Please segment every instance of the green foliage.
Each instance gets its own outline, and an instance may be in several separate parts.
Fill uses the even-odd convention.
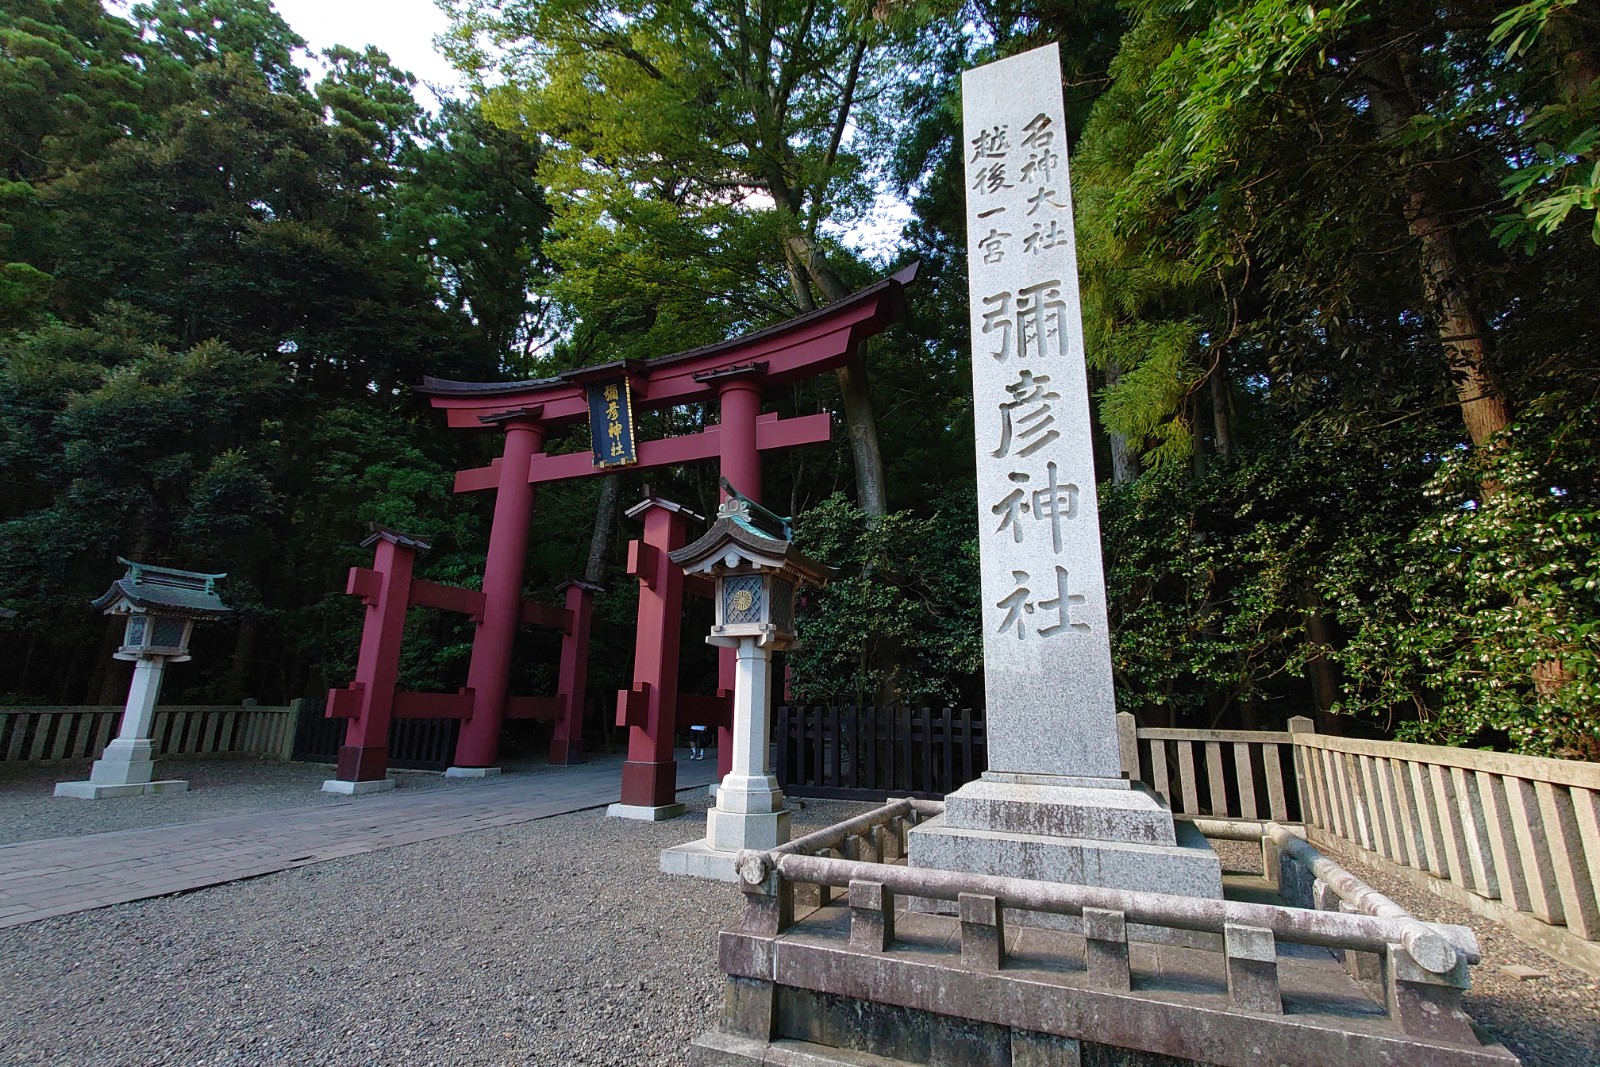
[[[1500,217],[1495,231],[1502,244],[1520,243],[1528,254],[1536,252],[1541,239],[1555,233],[1574,210],[1595,212],[1590,231],[1593,242],[1600,245],[1600,125],[1594,121],[1600,110],[1600,90],[1593,73],[1593,18],[1578,11],[1576,0],[1533,0],[1498,13],[1488,41],[1502,49],[1505,61],[1525,70],[1531,88],[1544,92],[1530,100],[1520,139],[1527,149],[1515,168],[1501,183],[1517,211]]]
[[[982,700],[973,685],[981,666],[982,641],[978,607],[978,551],[970,493],[951,490],[939,498],[927,518],[899,511],[873,520],[838,493],[801,515],[796,541],[811,557],[840,570],[826,587],[806,593],[797,623],[805,638],[802,648],[791,655],[797,699],[866,705],[887,700],[969,706]]]
[[[548,301],[534,295],[535,285],[550,269],[542,246],[550,217],[544,193],[535,176],[539,162],[538,145],[520,132],[502,129],[487,120],[478,108],[447,100],[437,117],[423,120],[418,138],[399,160],[411,177],[396,189],[396,227],[402,240],[425,256],[450,307],[469,315],[485,349],[515,378],[538,376],[531,360],[552,326]]]
[[[282,499],[261,470],[276,465],[275,442],[262,430],[286,391],[274,368],[213,340],[176,352],[139,335],[137,317],[106,318],[94,327],[51,326],[0,344],[0,465],[12,494],[0,516],[0,587],[34,616],[77,615],[87,585],[82,578],[104,573],[117,554],[186,558],[210,568],[251,541],[258,527],[281,513]]]
[[[1198,327],[1191,322],[1134,323],[1105,337],[1102,358],[1128,368],[1115,386],[1107,387],[1099,410],[1106,427],[1131,439],[1150,442],[1142,457],[1153,470],[1184,462],[1189,456],[1192,430],[1183,417],[1183,402],[1204,374],[1194,361]]]
[[[1210,728],[1250,704],[1260,717],[1280,720],[1305,712],[1303,676],[1318,650],[1310,641],[1305,619],[1316,606],[1321,576],[1331,553],[1362,535],[1402,527],[1419,515],[1420,487],[1414,474],[1386,471],[1371,453],[1351,448],[1309,450],[1280,442],[1243,461],[1212,465],[1198,478],[1178,467],[1153,471],[1132,484],[1110,487],[1101,500],[1113,640],[1113,660],[1119,707],[1156,720]]]
[[[885,127],[906,36],[853,5],[822,6],[790,0],[768,0],[731,6],[684,0],[664,4],[586,0],[463,0],[452,5],[455,61],[487,82],[491,60],[478,46],[485,39],[501,48],[495,80],[482,88],[484,113],[503,128],[542,141],[539,178],[547,186],[553,218],[547,252],[558,271],[547,284],[572,333],[557,361],[563,365],[666,354],[770,324],[810,306],[812,285],[787,245],[795,237],[818,244],[839,273],[850,274],[849,255],[825,238],[854,224],[873,200],[871,172],[858,150],[893,136]]]
[[[1431,743],[1500,742],[1530,754],[1600,759],[1600,604],[1600,525],[1598,404],[1568,411],[1546,404],[1533,407],[1499,449],[1450,456],[1426,489],[1434,510],[1404,539],[1377,558],[1359,541],[1335,554],[1327,580],[1329,597],[1353,637],[1337,654],[1349,681],[1342,709],[1386,719],[1398,708],[1409,712],[1401,735]],[[1499,487],[1485,498],[1479,487],[1485,480]]]
[[[361,607],[343,594],[345,568],[370,558],[355,546],[370,521],[433,536],[439,552],[421,566],[449,569],[482,538],[480,516],[450,493],[454,445],[406,391],[424,373],[490,378],[500,365],[526,299],[544,219],[525,150],[463,111],[426,123],[410,93],[415,81],[376,51],[331,50],[329,73],[312,93],[291,57],[301,43],[265,0],[169,0],[136,6],[126,21],[92,2],[18,2],[0,11],[0,557],[0,597],[35,650],[12,685],[56,689],[50,701],[97,700],[99,622],[82,608],[110,579],[115,554],[229,572],[228,597],[245,624],[207,628],[189,688],[200,696],[285,698],[322,689],[354,653]]]

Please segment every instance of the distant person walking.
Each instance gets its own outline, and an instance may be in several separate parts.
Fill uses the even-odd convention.
[[[705,741],[708,727],[702,725],[693,725],[689,727],[690,737],[690,760],[702,760],[706,757]]]

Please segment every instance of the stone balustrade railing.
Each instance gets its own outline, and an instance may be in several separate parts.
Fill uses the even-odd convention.
[[[202,758],[211,756],[248,755],[287,760],[291,757],[301,701],[285,706],[262,706],[248,700],[240,705],[163,706],[156,709],[152,731],[158,757]],[[0,707],[0,763],[38,762],[98,758],[113,736],[123,711],[122,706],[63,706],[55,707]]]
[[[1007,923],[1058,925],[1062,916],[1083,939],[1081,970],[1088,988],[1121,994],[1131,990],[1129,942],[1206,946],[1220,955],[1226,976],[1226,1003],[1231,1010],[1255,1014],[1283,1012],[1278,973],[1280,943],[1332,948],[1353,976],[1382,983],[1381,1006],[1399,1033],[1421,1040],[1478,1044],[1459,1004],[1471,964],[1479,961],[1478,944],[1470,929],[1420,922],[1281,825],[1266,823],[1263,844],[1267,874],[1298,907],[1195,898],[910,867],[894,862],[904,854],[904,831],[919,819],[939,812],[937,802],[901,800],[770,851],[740,853],[738,869],[747,906],[735,938],[779,938],[806,925],[796,906],[827,908],[843,889],[849,912],[849,951],[892,955],[902,946],[912,959],[925,960],[930,944],[925,936],[898,947],[895,916],[909,898],[915,911],[949,911],[958,919],[960,967],[970,971],[997,973],[1007,966]],[[738,967],[743,955],[724,935],[724,965]]]

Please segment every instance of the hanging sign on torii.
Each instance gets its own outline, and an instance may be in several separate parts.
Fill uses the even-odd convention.
[[[635,445],[630,384],[626,376],[587,385],[593,465],[597,468],[609,468],[637,464],[638,457]]]

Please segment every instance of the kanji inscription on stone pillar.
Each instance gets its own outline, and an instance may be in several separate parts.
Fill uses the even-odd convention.
[[[963,81],[967,216],[989,764],[991,773],[1116,779],[1120,776],[1105,594],[1058,49],[1051,45],[966,72]]]

